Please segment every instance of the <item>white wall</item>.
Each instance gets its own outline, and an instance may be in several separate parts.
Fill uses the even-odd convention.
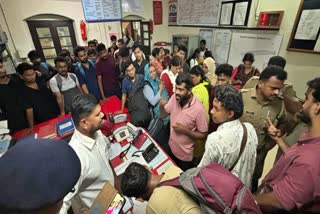
[[[24,0],[0,0],[2,6],[4,11],[4,15],[7,19],[13,37],[13,41],[16,46],[17,51],[21,57],[26,57],[28,52],[34,48],[29,29],[25,20],[33,16],[41,14],[51,14],[64,16],[70,19],[74,20],[74,26],[77,42],[80,45],[85,45],[87,41],[82,41],[80,31],[80,25],[79,27],[80,20],[84,20],[84,16],[81,1],[79,0],[28,0],[27,2]],[[108,36],[108,32],[118,32],[121,37],[121,31],[120,22],[106,22],[104,23],[87,23],[87,34],[89,40],[94,38],[108,45],[109,46],[110,44]],[[154,26],[154,33],[152,36],[152,44],[157,41],[166,41],[168,37],[167,30],[167,18],[164,19],[164,24]],[[144,6],[144,11],[141,13],[132,13],[141,16],[147,21],[153,19],[152,0],[143,0]],[[167,7],[165,7],[163,12],[165,18],[167,14]],[[3,20],[0,13],[0,26],[3,26]],[[10,45],[10,49],[14,52],[15,51],[13,45]],[[130,15],[129,13],[123,13],[123,16]],[[9,31],[5,27],[4,31]]]
[[[32,16],[42,14],[54,14],[68,17],[74,21],[74,25],[77,41],[81,45],[87,44],[80,38],[80,32],[79,23],[84,17],[81,2],[80,0],[30,0],[26,1],[22,0],[0,0],[4,11],[4,14],[7,19],[13,38],[13,43],[10,39],[9,46],[14,54],[14,43],[21,57],[26,57],[26,54],[34,47],[28,27],[24,20]],[[299,6],[300,0],[252,0],[251,10],[249,20],[249,27],[256,27],[256,16],[260,11],[275,10],[283,10],[285,11],[281,27],[279,33],[285,35],[280,50],[280,55],[287,59],[287,70],[289,74],[289,81],[293,83],[298,93],[298,97],[303,97],[306,81],[316,76],[319,76],[320,70],[320,57],[319,55],[287,51],[286,49],[296,15]],[[151,46],[158,41],[164,41],[171,42],[172,35],[177,34],[187,34],[198,35],[200,28],[188,27],[168,27],[168,0],[163,0],[163,25],[154,25],[154,32],[152,36]],[[88,39],[96,38],[100,41],[110,45],[107,37],[109,32],[117,32],[121,34],[120,22],[108,22],[104,23],[99,23],[87,24]],[[144,7],[144,11],[139,13],[123,13],[123,16],[132,14],[142,16],[146,21],[151,19],[153,20],[152,0],[143,0]],[[6,31],[3,18],[0,11],[0,26]]]
[[[6,17],[8,21],[13,38],[15,44],[18,52],[21,57],[26,57],[27,53],[32,49],[34,49],[34,47],[30,33],[29,29],[25,20],[33,16],[41,14],[51,14],[64,16],[70,19],[74,20],[74,26],[76,35],[77,43],[84,46],[87,42],[82,41],[80,34],[80,20],[84,19],[84,17],[81,2],[80,0],[76,1],[64,0],[59,1],[55,0],[28,0],[27,2],[22,0],[2,0],[1,3]],[[109,23],[101,23],[87,24],[87,31],[88,39],[91,39],[95,38],[102,42],[107,43],[107,32],[120,32],[120,27],[119,22],[111,22]]]
[[[285,10],[284,15],[279,33],[284,35],[282,43],[279,54],[287,59],[287,64],[286,69],[288,72],[288,81],[294,84],[294,88],[297,92],[297,93],[300,98],[304,98],[304,93],[306,89],[306,82],[311,79],[317,76],[320,77],[320,55],[314,54],[296,52],[288,51],[286,50],[293,26],[296,15],[300,4],[300,0],[252,0],[250,15],[248,23],[248,27],[255,27],[257,23],[256,15],[259,15],[260,11],[268,11]],[[171,39],[173,34],[186,34],[199,35],[200,28],[188,27],[169,27],[169,39]]]

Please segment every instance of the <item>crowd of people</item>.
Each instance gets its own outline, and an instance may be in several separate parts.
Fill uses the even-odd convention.
[[[73,173],[79,178],[75,186],[75,190],[59,200],[62,207],[60,213],[66,213],[71,205],[75,213],[82,213],[90,207],[107,180],[126,196],[136,198],[133,203],[138,207],[142,204],[148,204],[145,211],[132,209],[136,213],[201,213],[199,204],[183,190],[167,186],[157,187],[160,182],[179,176],[181,172],[196,167],[204,167],[211,163],[218,163],[240,179],[255,195],[256,203],[263,209],[279,213],[316,213],[320,211],[320,184],[318,180],[320,176],[320,125],[320,77],[307,82],[308,87],[304,102],[297,97],[292,85],[286,82],[288,74],[285,70],[286,60],[280,56],[271,57],[266,68],[260,71],[253,65],[255,56],[251,53],[245,54],[240,65],[234,68],[228,64],[216,64],[211,52],[206,47],[206,40],[201,40],[199,46],[188,59],[188,49],[182,45],[174,44],[172,54],[163,48],[153,48],[151,57],[145,54],[143,46],[135,42],[130,49],[122,40],[112,36],[110,48],[94,40],[89,41],[88,47],[75,47],[73,57],[68,50],[64,50],[54,59],[54,67],[40,60],[40,55],[34,50],[28,54],[31,63],[23,62],[16,67],[17,74],[11,75],[6,74],[2,59],[0,59],[0,96],[1,120],[6,119],[11,133],[24,128],[32,130],[35,124],[70,113],[75,124],[76,129],[69,144],[77,155],[81,163],[81,173]],[[120,179],[115,174],[109,163],[110,142],[99,130],[103,116],[99,102],[106,102],[110,96],[117,96],[121,101],[121,109],[116,113],[122,113],[127,106],[133,124],[147,128],[152,119],[161,118],[164,122],[164,129],[168,138],[160,144],[176,165],[168,168],[164,174],[154,175],[143,166],[137,163],[130,164]],[[279,146],[278,154],[272,169],[258,186],[267,154],[275,145]],[[8,212],[11,208],[24,209],[11,204],[2,204],[0,196],[0,211],[3,206]],[[145,100],[146,108],[142,106]]]

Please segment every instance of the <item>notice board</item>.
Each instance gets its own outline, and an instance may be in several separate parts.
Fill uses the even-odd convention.
[[[86,22],[97,22],[116,21],[121,20],[121,15],[122,17],[121,10],[121,1],[119,0],[82,0],[82,4],[85,18]]]
[[[290,51],[294,51],[320,54],[320,35],[319,37],[320,31],[320,0],[301,0],[300,6],[297,13],[296,18],[288,45],[287,50]]]

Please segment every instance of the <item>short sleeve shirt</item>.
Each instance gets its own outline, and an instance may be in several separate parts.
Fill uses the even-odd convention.
[[[135,74],[137,75],[136,78],[135,82],[132,82],[128,76],[125,77],[122,82],[122,93],[128,95],[132,91],[133,87],[137,88],[143,86],[144,82],[144,76],[140,74]]]
[[[303,211],[312,211],[316,213],[320,210],[320,203],[319,199],[320,191],[320,182],[319,184],[320,176],[320,137],[309,137],[309,133],[305,132],[301,136],[297,143],[291,147],[287,152],[283,154],[263,181],[263,185],[267,184],[271,186],[274,194],[281,204],[286,210],[291,210],[297,208],[302,208]]]
[[[191,131],[208,132],[208,126],[206,118],[206,113],[205,109],[200,101],[194,96],[192,97],[191,101],[182,108],[176,99],[176,95],[173,95],[165,106],[166,112],[170,114],[170,120],[171,126],[176,123],[180,123]],[[171,149],[173,154],[179,159],[183,161],[192,161],[193,157],[193,153],[195,145],[195,140],[185,135],[178,133],[171,127],[170,132],[169,145]]]
[[[53,93],[60,92],[60,90],[58,86],[56,76],[59,75],[62,81],[61,87],[61,91],[66,91],[68,90],[76,87],[79,86],[79,83],[77,78],[75,74],[69,72],[67,77],[64,77],[58,74],[54,76],[54,77],[50,79],[49,84],[50,88]],[[72,75],[73,77],[73,78],[71,77]],[[74,80],[75,78],[76,82]]]
[[[252,124],[256,130],[258,138],[259,143],[258,145],[258,149],[266,146],[267,142],[270,142],[271,140],[267,134],[266,126],[264,121],[265,121],[268,115],[273,123],[278,123],[285,119],[286,116],[284,104],[283,100],[281,98],[277,97],[272,101],[264,105],[258,102],[256,95],[256,89],[254,88],[242,90],[243,101],[244,107],[243,116],[239,119],[243,122],[248,122]]]

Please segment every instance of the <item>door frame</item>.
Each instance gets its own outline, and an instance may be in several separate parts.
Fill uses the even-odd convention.
[[[76,39],[75,33],[73,25],[74,20],[57,20],[51,21],[45,20],[33,21],[35,20],[26,21],[28,25],[34,45],[36,50],[40,55],[42,60],[46,61],[40,41],[36,28],[49,28],[50,30],[51,36],[53,40],[55,50],[57,54],[62,50],[62,48],[60,44],[59,37],[58,33],[56,29],[58,27],[68,27],[70,34],[71,42],[73,47],[76,47],[77,44]]]

